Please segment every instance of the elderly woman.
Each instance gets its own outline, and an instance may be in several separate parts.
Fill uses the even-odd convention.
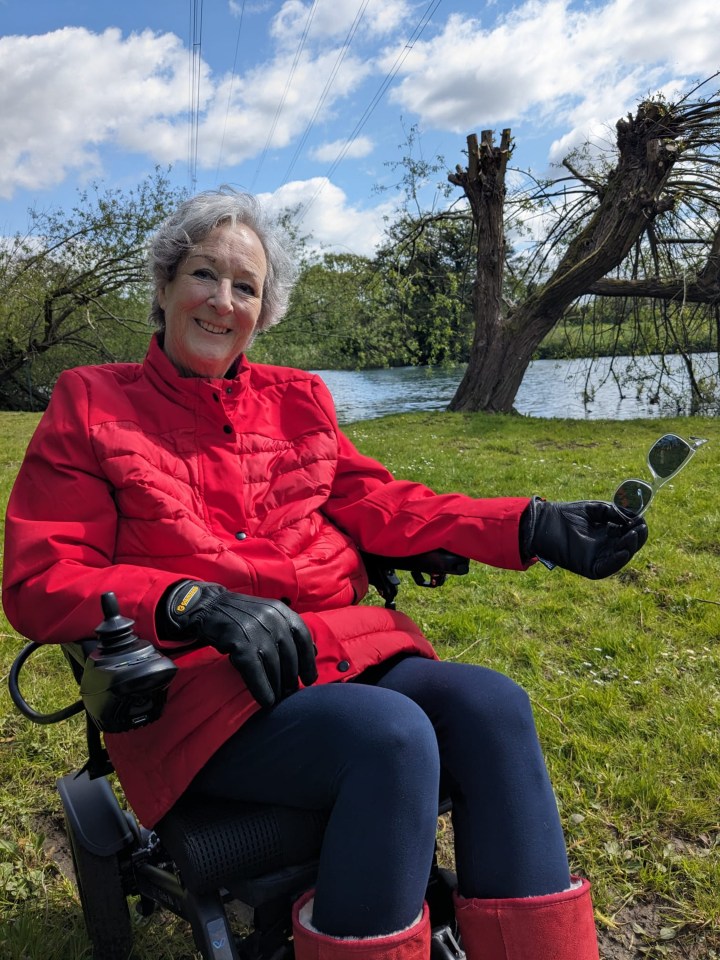
[[[281,241],[253,197],[222,190],[188,199],[160,228],[150,250],[155,289],[152,313],[159,327],[143,363],[80,368],[64,372],[27,452],[8,506],[3,601],[12,625],[36,641],[61,643],[92,634],[98,618],[98,596],[112,589],[140,635],[174,657],[178,669],[162,719],[143,729],[107,736],[107,747],[129,801],[147,827],[156,823],[185,791],[330,811],[315,888],[295,904],[294,933],[297,960],[343,960],[360,952],[370,960],[428,960],[428,912],[422,901],[433,853],[439,790],[451,797],[456,850],[458,920],[468,960],[589,960],[598,956],[588,882],[570,876],[562,830],[525,693],[509,679],[484,667],[440,662],[416,624],[398,611],[358,604],[369,587],[359,550],[400,557],[442,547],[490,565],[522,570],[538,557],[590,578],[619,571],[648,537],[644,521],[627,521],[611,505],[595,502],[549,503],[537,498],[474,499],[395,479],[382,465],[360,454],[338,428],[331,398],[321,379],[304,371],[249,363],[244,354],[256,334],[279,320],[287,306],[294,273]]]

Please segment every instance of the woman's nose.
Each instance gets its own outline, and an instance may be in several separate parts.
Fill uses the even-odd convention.
[[[232,284],[230,280],[225,278],[217,280],[215,285],[215,289],[208,298],[208,302],[212,304],[216,312],[220,315],[224,315],[232,311]]]

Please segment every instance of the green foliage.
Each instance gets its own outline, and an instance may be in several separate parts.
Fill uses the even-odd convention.
[[[629,302],[621,299],[595,298],[577,304],[542,342],[534,355],[535,359],[566,359],[587,357],[664,355],[686,353],[714,352],[718,350],[717,306],[695,305],[681,313],[673,309],[671,317],[662,304],[644,301]]]
[[[415,127],[408,133],[407,155],[394,167],[401,179],[393,188],[401,191],[404,203],[387,222],[385,241],[372,259],[348,253],[313,256],[308,251],[308,239],[295,236],[296,254],[303,267],[289,310],[281,325],[259,339],[253,347],[253,359],[316,369],[349,369],[409,365],[452,364],[467,361],[472,331],[471,295],[474,258],[470,218],[462,213],[442,213],[428,218],[421,210],[420,192],[427,183],[445,171],[442,157],[429,163],[412,155],[419,142]],[[291,211],[285,221],[292,228]],[[446,183],[439,194],[447,196]]]
[[[473,253],[467,218],[441,218],[431,223],[400,218],[388,228],[388,243],[371,259],[351,254],[326,254],[314,260],[301,251],[298,256],[305,264],[293,294],[290,309],[280,325],[258,339],[252,349],[252,359],[314,369],[356,369],[391,366],[453,364],[467,361],[472,331],[471,286]]]
[[[402,215],[387,229],[388,241],[377,253],[376,264],[383,281],[377,293],[387,316],[392,317],[398,345],[404,345],[403,362],[412,365],[456,364],[467,361],[473,332],[472,291],[474,264],[472,225],[467,216],[449,215],[426,219]]]
[[[145,265],[145,248],[149,235],[182,195],[171,187],[168,176],[159,169],[130,191],[102,190],[98,184],[80,194],[77,205],[70,210],[31,210],[31,228],[26,236],[17,235],[0,253],[0,404],[4,409],[43,409],[59,371],[78,364],[139,359],[145,353],[148,337],[147,318],[149,297]]]
[[[473,332],[472,287],[475,271],[475,246],[470,211],[448,204],[452,189],[447,180],[447,163],[441,155],[429,160],[423,156],[419,127],[414,125],[407,131],[401,160],[386,164],[398,179],[390,186],[381,187],[381,191],[394,190],[400,199],[394,215],[386,218],[385,238],[374,258],[379,280],[376,287],[379,308],[385,315],[387,328],[392,331],[394,350],[391,365],[431,365],[467,362]]]
[[[252,359],[312,369],[349,369],[386,366],[390,345],[382,317],[377,311],[374,299],[374,288],[377,284],[377,273],[371,261],[358,255],[329,253],[316,260],[301,257],[305,264],[293,294],[289,312],[280,325],[261,337],[252,348]]]

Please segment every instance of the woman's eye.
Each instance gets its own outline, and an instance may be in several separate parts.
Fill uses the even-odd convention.
[[[197,278],[203,280],[209,280],[214,279],[214,275],[209,269],[205,268],[199,268],[194,271],[192,275]]]
[[[234,284],[234,288],[241,293],[250,296],[254,296],[255,294],[254,287],[250,284],[246,282],[238,282]]]

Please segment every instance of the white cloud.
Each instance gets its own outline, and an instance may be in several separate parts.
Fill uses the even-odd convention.
[[[423,11],[408,0],[370,0],[354,42],[337,70],[320,114],[313,115],[341,53],[342,43],[359,9],[358,0],[318,2],[303,53],[299,55],[291,84],[287,80],[310,9],[310,0],[286,0],[273,20],[263,17],[276,47],[264,63],[246,59],[239,74],[216,75],[202,63],[198,167],[207,170],[227,168],[297,143],[309,124],[328,124],[328,140],[351,128],[366,106],[359,93],[363,81],[384,76],[402,52],[407,53],[396,85],[386,97],[425,128],[461,134],[500,124],[524,125],[521,136],[555,137],[549,158],[558,159],[589,135],[612,138],[615,120],[655,86],[686,90],[691,80],[709,75],[719,65],[720,5],[703,0],[612,0],[594,5],[566,0],[527,0],[494,20],[501,5],[485,3],[476,17],[453,12],[407,52],[407,26],[416,24]],[[116,28],[98,34],[76,26],[43,35],[0,37],[0,123],[0,197],[10,198],[19,187],[37,192],[71,177],[101,175],[105,148],[135,153],[163,164],[185,162],[188,151],[188,50],[178,36],[148,31],[124,37]],[[334,218],[368,224],[374,212],[350,208],[345,195],[323,190],[327,234],[332,235]],[[335,138],[307,152],[318,163],[334,162],[346,142]],[[369,137],[358,137],[346,157],[365,157],[375,148]],[[346,103],[349,123],[330,127]],[[228,0],[228,8],[237,15],[240,0]],[[259,0],[244,11],[259,9],[266,0]],[[377,57],[378,40],[387,46]]]
[[[529,0],[487,28],[480,19],[453,13],[435,38],[417,42],[401,68],[402,81],[391,93],[392,100],[430,126],[459,133],[497,123],[530,121],[540,128],[574,126],[567,142],[577,143],[581,133],[615,119],[649,91],[649,83],[666,83],[669,73],[682,89],[693,79],[710,75],[718,66],[717,38],[720,33],[720,6],[701,0],[686,0],[682,5],[670,0],[615,0],[596,6],[577,6],[566,0]],[[394,62],[399,48],[387,49],[383,63],[388,68]]]
[[[319,3],[313,7],[313,2],[304,3],[299,0],[286,0],[273,20],[271,30],[273,37],[281,43],[296,46],[301,36],[307,32],[307,43],[322,39],[337,39],[346,36],[353,26],[363,35],[382,36],[389,34],[403,22],[411,10],[409,3],[404,0],[369,0],[358,24],[356,20],[360,11],[358,0],[333,0],[329,3]]]
[[[313,115],[327,79],[337,60],[337,50],[323,50],[316,58],[301,57],[296,67],[292,84],[287,89],[287,81],[291,65],[290,55],[284,55],[251,70],[233,82],[226,76],[218,86],[200,128],[201,162],[208,167],[215,167],[222,146],[223,164],[230,165],[260,155],[267,144],[268,148],[282,148],[302,133]],[[338,101],[354,90],[370,72],[371,64],[352,56],[346,56],[335,75],[332,90],[316,120],[321,121],[329,115]],[[277,109],[284,96],[283,111],[277,116]]]
[[[569,127],[564,134],[552,142],[548,155],[550,162],[559,162],[575,148],[587,143],[599,152],[605,152],[614,145],[616,137],[615,123],[628,106],[634,106],[638,98],[648,91],[642,85],[650,81],[651,74],[645,73],[641,79],[636,70],[618,79],[615,84],[598,84],[586,91],[583,98],[567,112],[566,123]],[[660,81],[659,75],[653,74],[658,86]]]
[[[253,3],[246,0],[243,3],[238,0],[229,0],[229,11],[233,17],[239,18],[243,16],[261,13],[267,13],[271,8],[271,0],[259,0]]]
[[[358,159],[368,156],[374,150],[374,143],[369,137],[359,136],[346,148],[347,140],[338,140],[321,144],[311,150],[309,154],[312,159],[325,163],[333,163],[342,151],[345,158]]]
[[[319,248],[370,255],[383,237],[383,217],[393,209],[393,203],[388,201],[369,209],[361,209],[350,203],[344,191],[324,178],[313,178],[309,180],[289,182],[271,194],[260,194],[260,198],[269,210],[278,213],[288,209],[293,210],[300,208],[300,233],[311,235]]]
[[[95,174],[101,171],[99,146],[110,141],[125,149],[146,151],[149,142],[158,145],[158,155],[168,151],[164,141],[172,139],[171,119],[187,113],[187,55],[178,39],[171,34],[157,35],[148,30],[124,39],[116,28],[97,35],[82,28],[67,28],[40,36],[12,36],[0,38],[0,89],[4,90],[0,110],[0,125],[4,133],[0,145],[0,197],[11,197],[16,188],[38,189],[59,183],[72,171]]]
[[[147,31],[124,38],[116,28],[97,35],[83,28],[67,28],[44,35],[0,37],[0,89],[4,90],[0,111],[3,136],[0,146],[0,197],[10,198],[18,187],[36,191],[59,184],[69,175],[102,175],[101,148],[106,145],[148,156],[157,163],[168,164],[188,159],[188,54],[181,40],[172,34],[157,34]],[[237,76],[213,77],[206,63],[201,63],[198,165],[210,170],[260,156],[264,150],[282,148],[302,133],[315,111],[327,79],[337,62],[339,50],[324,48],[316,55],[301,56],[289,88],[290,54],[286,52]],[[331,89],[316,122],[329,118],[337,102],[356,89],[373,67],[369,61],[347,54],[337,69]],[[284,96],[283,111],[275,114]]]

